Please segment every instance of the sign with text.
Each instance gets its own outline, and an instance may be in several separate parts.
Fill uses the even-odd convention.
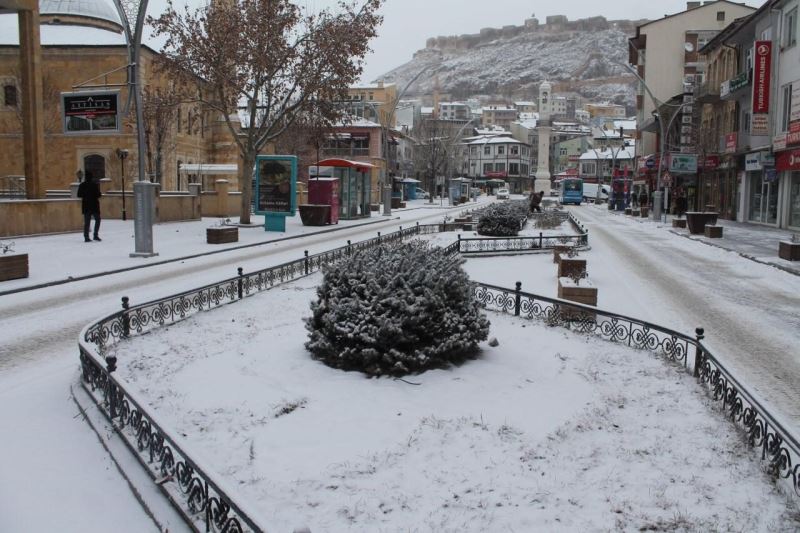
[[[769,115],[765,113],[760,113],[758,114],[753,114],[751,118],[750,134],[756,136],[764,136],[769,135],[769,121],[768,119]]]
[[[771,41],[755,41],[755,57],[753,85],[752,114],[769,113],[770,87],[771,61],[772,44]]]
[[[697,172],[697,154],[675,153],[674,152],[670,154],[669,163],[669,172],[677,174],[693,174]]]
[[[706,155],[702,162],[702,168],[707,169],[716,169],[720,164],[720,159],[718,155],[713,154],[711,155]]]
[[[255,212],[259,214],[272,214],[294,216],[296,205],[297,156],[278,155],[276,156],[258,156],[256,162]]]
[[[774,136],[772,142],[774,151],[783,150],[787,147],[787,135],[785,133]]]
[[[725,153],[735,153],[737,149],[738,141],[738,133],[734,132],[725,135]]]
[[[777,155],[775,169],[780,172],[790,170],[795,171],[800,169],[800,150],[789,150],[781,153]]]
[[[64,134],[114,134],[120,131],[119,100],[119,91],[87,91],[72,93],[61,93],[62,101]]]

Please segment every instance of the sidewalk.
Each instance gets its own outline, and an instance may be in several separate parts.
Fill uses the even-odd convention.
[[[286,218],[286,232],[265,232],[263,225],[264,216],[251,215],[252,226],[239,227],[239,242],[224,244],[207,244],[205,232],[208,227],[220,226],[221,218],[204,218],[200,220],[156,224],[153,228],[154,251],[159,255],[150,258],[128,257],[134,249],[134,220],[102,220],[100,231],[101,242],[84,243],[82,232],[6,238],[0,239],[5,243],[14,242],[14,253],[27,253],[29,257],[29,277],[0,282],[0,296],[39,287],[65,283],[112,273],[152,266],[251,246],[258,246],[300,237],[344,230],[361,226],[377,224],[391,220],[402,226],[404,221],[419,218],[421,213],[452,217],[451,213],[484,204],[492,198],[484,196],[476,202],[455,206],[431,204],[422,199],[409,201],[407,209],[393,209],[391,217],[374,212],[370,218],[343,220],[332,226],[302,226],[299,214]],[[239,219],[233,218],[230,223],[235,224]]]
[[[672,228],[672,220],[677,217],[671,215],[667,215],[666,223],[654,221],[650,218],[645,219],[629,217],[632,221],[657,226],[689,239],[737,253],[743,257],[759,263],[766,264],[793,274],[800,276],[800,262],[795,262],[784,260],[778,257],[779,240],[791,240],[793,231],[755,224],[719,219],[717,224],[723,227],[723,238],[708,238],[703,235],[691,235],[687,229]],[[614,211],[613,214],[625,217],[623,212]]]

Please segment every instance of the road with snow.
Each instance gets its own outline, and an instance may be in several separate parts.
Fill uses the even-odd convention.
[[[3,458],[0,499],[4,531],[152,531],[156,527],[140,508],[93,433],[80,418],[68,390],[78,379],[77,339],[80,329],[92,320],[118,309],[121,296],[130,296],[132,303],[150,300],[232,276],[241,265],[247,272],[301,257],[304,249],[313,253],[396,229],[400,225],[441,221],[443,212],[423,208],[370,226],[292,240],[0,297],[0,418],[4,423],[0,452]],[[796,386],[800,372],[800,278],[675,235],[651,223],[638,223],[586,205],[573,210],[589,227],[592,250],[587,252],[592,280],[600,287],[600,306],[691,333],[697,325],[706,327],[707,345],[795,428],[800,427],[800,391]]]
[[[3,517],[2,531],[110,531],[138,533],[156,530],[156,526],[142,510],[96,437],[78,414],[78,410],[70,397],[70,385],[78,383],[78,336],[81,329],[92,320],[118,310],[121,296],[129,296],[132,303],[151,300],[233,276],[239,266],[250,271],[302,257],[304,249],[314,253],[374,236],[377,231],[394,231],[401,225],[440,222],[444,214],[452,216],[454,211],[426,208],[400,213],[401,221],[394,217],[366,227],[347,228],[340,231],[239,250],[0,297],[0,418],[3,422],[3,437],[0,441],[3,474],[0,478],[0,513]],[[79,253],[78,261],[92,261]],[[32,247],[37,245],[32,241],[21,244]],[[74,236],[61,236],[69,242]],[[67,257],[53,260],[70,261]]]
[[[655,322],[691,334],[697,326],[705,328],[705,344],[782,418],[796,433],[800,425],[800,310],[800,278],[772,267],[750,261],[736,254],[681,237],[652,221],[642,221],[614,214],[595,206],[584,206],[571,209],[588,227],[593,251],[588,253],[591,277],[600,287],[601,296],[599,306]],[[603,292],[612,292],[603,300]]]

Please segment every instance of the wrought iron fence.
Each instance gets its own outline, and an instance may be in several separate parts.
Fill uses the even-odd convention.
[[[577,246],[583,246],[588,245],[588,231],[583,224],[571,213],[563,212],[563,220],[569,220],[578,232],[578,235],[564,235],[544,236],[541,231],[538,236],[483,237],[476,237],[462,238],[459,234],[459,251],[464,254],[495,253],[518,253],[548,249],[568,243],[573,243]],[[535,220],[537,214],[532,216]]]
[[[796,495],[800,497],[800,442],[790,430],[770,413],[754,394],[747,389],[702,342],[704,331],[699,327],[694,338],[658,325],[584,305],[522,292],[519,281],[513,289],[478,283],[474,287],[474,295],[484,308],[511,314],[527,319],[539,319],[552,326],[558,326],[655,353],[681,365],[709,390],[712,398],[719,403],[728,417],[745,431],[750,445],[761,451],[761,457],[771,474],[788,482]]]

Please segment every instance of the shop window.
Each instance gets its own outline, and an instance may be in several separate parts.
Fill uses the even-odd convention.
[[[493,164],[491,163],[484,163],[483,168],[483,173],[486,174],[493,171]]]

